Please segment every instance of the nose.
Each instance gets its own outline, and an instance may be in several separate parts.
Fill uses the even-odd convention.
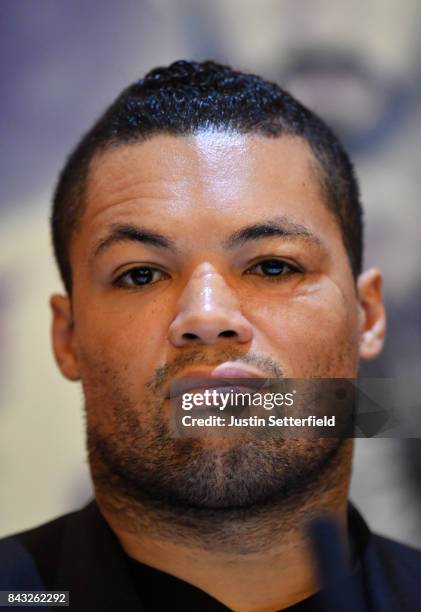
[[[237,297],[233,290],[227,285],[223,277],[209,264],[203,264],[193,272],[177,303],[177,314],[169,328],[169,340],[174,346],[181,347],[190,344],[214,344],[224,338],[231,338],[235,341],[243,343],[249,342],[252,337],[252,326],[240,311]]]

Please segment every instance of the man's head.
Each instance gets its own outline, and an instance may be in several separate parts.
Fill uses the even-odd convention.
[[[53,227],[56,250],[71,296],[52,296],[54,350],[62,373],[71,380],[81,379],[85,396],[91,469],[95,485],[149,506],[207,511],[254,510],[295,496],[317,481],[344,445],[340,440],[261,440],[175,439],[169,434],[169,382],[199,369],[205,375],[222,363],[251,368],[257,376],[297,378],[355,378],[360,357],[372,358],[380,351],[385,330],[379,271],[373,269],[361,274],[361,215],[357,188],[349,161],[328,127],[276,86],[215,64],[179,64],[150,73],[143,81],[126,91],[84,140],[64,171],[56,194]]]

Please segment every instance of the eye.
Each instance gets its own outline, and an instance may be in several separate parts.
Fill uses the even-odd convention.
[[[257,264],[248,269],[247,274],[256,274],[271,279],[276,280],[280,277],[284,277],[292,274],[302,272],[299,268],[285,261],[276,259],[268,259]]]
[[[163,279],[166,275],[160,270],[152,267],[144,266],[138,266],[126,271],[115,280],[113,284],[120,287],[140,287],[153,284]]]

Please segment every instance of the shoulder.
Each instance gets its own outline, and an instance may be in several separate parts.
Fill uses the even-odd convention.
[[[408,584],[412,582],[417,586],[421,596],[421,551],[412,547],[373,533],[372,540],[378,555],[386,569],[397,575]]]
[[[372,534],[365,554],[363,563],[366,582],[374,610],[413,612],[420,610],[421,592],[421,551],[377,534]]]
[[[34,590],[38,588],[46,588],[53,584],[59,561],[62,543],[66,526],[76,518],[84,510],[74,511],[31,529],[16,533],[7,537],[0,539],[0,589],[25,588]]]

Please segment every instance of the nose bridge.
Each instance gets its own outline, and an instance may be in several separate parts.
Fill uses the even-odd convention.
[[[177,313],[170,327],[169,334],[171,342],[177,346],[182,346],[191,342],[216,343],[220,338],[234,337],[237,341],[246,342],[251,338],[251,327],[249,323],[241,313],[238,297],[217,269],[209,263],[203,263],[193,271],[180,296],[177,305]]]
[[[188,310],[201,309],[205,312],[210,312],[214,309],[234,308],[238,305],[238,301],[233,290],[229,287],[221,274],[210,263],[204,263],[197,267],[193,272],[181,295],[178,303],[180,308]]]

